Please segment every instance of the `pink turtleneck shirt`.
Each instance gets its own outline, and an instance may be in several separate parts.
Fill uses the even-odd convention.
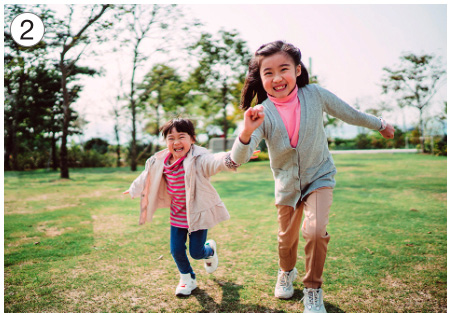
[[[293,91],[287,96],[283,98],[276,98],[268,94],[267,93],[268,97],[274,104],[283,121],[289,136],[291,147],[295,148],[297,145],[299,137],[300,117],[301,113],[300,101],[298,97],[298,86],[296,85]]]

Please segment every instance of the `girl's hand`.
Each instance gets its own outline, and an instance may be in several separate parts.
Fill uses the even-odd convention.
[[[262,105],[258,105],[256,106],[248,109],[244,114],[244,129],[241,134],[240,137],[241,142],[245,144],[249,143],[251,135],[252,135],[253,131],[257,129],[262,123],[264,119],[265,115],[264,113],[264,109]]]
[[[129,194],[129,190],[128,190],[124,192],[122,193],[124,194]]]
[[[393,139],[394,137],[395,130],[393,126],[387,123],[386,126],[386,128],[382,131],[380,131],[380,134],[386,139]]]

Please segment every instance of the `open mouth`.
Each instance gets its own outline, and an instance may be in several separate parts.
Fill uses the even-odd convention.
[[[280,86],[274,87],[274,90],[277,91],[284,90],[287,86],[288,85],[284,85]]]
[[[178,148],[180,149],[174,149],[174,152],[182,152],[183,150],[183,148]]]

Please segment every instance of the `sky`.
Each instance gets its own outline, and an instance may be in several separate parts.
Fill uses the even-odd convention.
[[[443,65],[447,68],[447,4],[441,4],[365,4],[359,5],[325,4],[316,5],[302,4],[234,4],[230,5],[208,4],[199,4],[193,5],[181,4],[189,14],[203,22],[205,31],[214,33],[221,29],[238,31],[241,38],[247,42],[252,53],[263,44],[275,40],[285,40],[300,48],[303,61],[313,74],[318,76],[320,84],[351,105],[358,103],[363,111],[375,104],[382,98],[380,85],[384,67],[394,67],[399,61],[399,57],[406,52],[418,54],[433,54],[442,58]],[[126,77],[130,75],[131,61],[132,56],[124,51],[120,54],[107,54],[90,60],[92,65],[104,67],[105,76],[84,79],[85,87],[78,101],[73,105],[84,117],[88,122],[85,133],[79,140],[85,141],[93,137],[99,137],[112,141],[113,137],[113,123],[109,112],[117,92],[118,72]],[[390,122],[399,125],[416,123],[418,119],[418,109],[410,108],[402,112],[396,111],[384,114],[384,118]],[[428,116],[436,115],[441,109],[443,101],[447,101],[447,85],[445,81],[435,99],[435,104],[426,111]],[[122,139],[128,138],[131,128],[125,124],[122,129]],[[391,106],[395,107],[394,100],[389,100]]]

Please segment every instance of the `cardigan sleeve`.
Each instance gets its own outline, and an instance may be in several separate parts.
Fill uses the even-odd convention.
[[[146,179],[149,173],[150,166],[154,163],[155,159],[156,158],[152,157],[148,159],[147,160],[145,164],[145,168],[143,172],[136,178],[130,186],[129,190],[129,194],[132,199],[141,195],[142,191],[143,191]]]
[[[264,136],[264,129],[266,122],[268,118],[266,114],[265,120],[263,122],[253,133],[248,144],[243,144],[240,140],[239,135],[236,139],[233,145],[231,152],[231,160],[240,165],[248,162],[252,156],[254,151],[259,143],[260,143]]]
[[[211,153],[207,154],[203,154],[197,158],[197,162],[206,178],[214,175],[222,171],[235,171],[240,165],[236,163],[232,160],[230,156],[230,152],[221,152],[213,154]]]
[[[332,116],[337,118],[349,124],[354,125],[365,127],[370,129],[377,130],[381,127],[381,123],[380,119],[372,115],[364,113],[356,109],[345,102],[329,91],[316,85],[315,85],[319,93],[323,106],[323,110]]]

